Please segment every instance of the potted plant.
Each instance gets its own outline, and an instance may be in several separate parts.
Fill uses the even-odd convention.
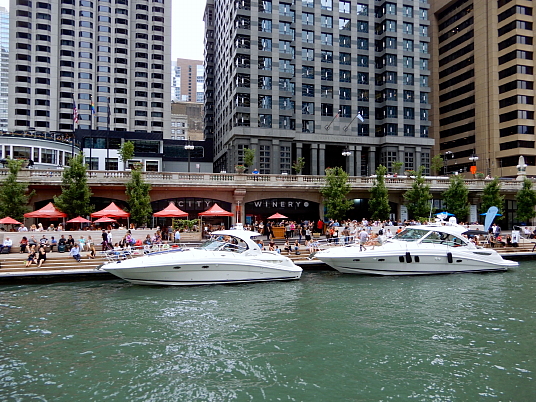
[[[242,172],[243,174],[246,169],[246,166],[241,164],[237,164],[239,165],[235,165],[235,170],[236,172],[241,174]]]
[[[301,172],[303,169],[305,165],[305,158],[303,157],[299,157],[296,161],[292,166],[292,167],[298,175],[302,173]]]

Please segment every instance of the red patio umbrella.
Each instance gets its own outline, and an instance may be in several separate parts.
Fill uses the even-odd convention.
[[[101,223],[118,222],[115,219],[107,217],[103,217],[94,221],[94,223]]]
[[[234,214],[223,209],[216,203],[212,206],[212,207],[205,211],[198,214],[200,216],[234,216]]]
[[[177,207],[175,205],[173,202],[170,202],[168,206],[162,210],[153,214],[154,217],[188,217],[188,214]]]
[[[9,217],[7,217],[0,219],[0,224],[22,224],[22,223],[8,216]]]
[[[270,219],[288,219],[288,217],[283,215],[279,213],[277,213],[272,215],[271,216],[267,218]]]
[[[68,215],[56,209],[52,202],[51,202],[42,208],[36,211],[24,214],[24,218],[40,218],[57,219],[66,217]]]
[[[91,217],[109,217],[122,218],[126,218],[130,216],[130,213],[126,212],[120,208],[113,202],[111,202],[111,204],[107,207],[99,211],[92,213],[91,212]]]
[[[67,221],[67,223],[90,223],[91,221],[80,216],[77,217]]]

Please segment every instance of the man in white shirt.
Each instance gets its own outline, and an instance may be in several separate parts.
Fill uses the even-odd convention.
[[[364,246],[366,242],[367,242],[369,238],[369,234],[367,232],[365,228],[363,228],[359,234],[360,251],[365,250],[367,249]]]
[[[28,230],[27,226],[26,228],[25,225],[21,225],[18,229],[19,232],[27,232]]]
[[[0,253],[2,253],[5,247],[6,249],[7,247],[7,253],[11,253],[12,241],[9,237],[6,237],[2,245],[0,245]]]

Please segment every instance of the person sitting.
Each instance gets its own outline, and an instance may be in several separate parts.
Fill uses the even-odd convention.
[[[27,260],[25,266],[28,267],[33,263],[37,262],[36,261],[36,256],[35,245],[31,245],[33,246],[29,246],[28,251],[28,255]]]
[[[74,239],[73,239],[72,235],[68,235],[68,239],[66,241],[66,249],[69,251],[74,247],[75,243]]]
[[[94,259],[96,256],[96,252],[95,245],[90,243],[87,257],[90,259]]]
[[[54,237],[55,236],[51,236],[51,239],[48,245],[50,249],[50,253],[51,252],[55,251],[53,250],[56,245],[57,247],[57,242]]]
[[[46,247],[44,244],[40,244],[38,252],[38,257],[37,261],[38,267],[41,267],[44,261],[45,263],[46,259]]]
[[[299,250],[300,248],[300,244],[298,240],[296,240],[293,246],[293,249],[296,255],[299,255],[300,254]]]
[[[283,249],[289,256],[291,253],[291,246],[288,239],[287,239],[283,247]]]
[[[38,243],[37,240],[36,240],[34,235],[32,235],[28,241],[28,244],[31,246],[37,246]]]
[[[47,239],[45,235],[43,235],[41,239],[39,241],[39,245],[42,245],[46,247],[50,244],[49,243],[48,237]]]
[[[80,249],[77,243],[74,243],[71,249],[70,250],[70,254],[77,262],[81,262]],[[70,237],[72,238],[71,235]]]
[[[28,241],[26,236],[23,236],[21,240],[19,245],[20,249],[20,253],[25,253],[28,245]]]
[[[80,248],[81,251],[85,251],[86,249],[86,241],[84,237],[85,236],[80,236],[79,240],[78,241]]]
[[[9,253],[11,252],[12,242],[12,240],[8,237],[6,237],[2,245],[0,245],[0,253]],[[8,250],[5,252],[4,249]]]
[[[62,252],[64,252],[60,250],[60,246],[64,251],[66,247],[66,240],[64,236],[65,235],[61,235],[59,240],[58,243],[58,251]]]

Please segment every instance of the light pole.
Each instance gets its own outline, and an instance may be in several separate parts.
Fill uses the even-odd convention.
[[[444,160],[443,158],[444,166],[444,174],[447,175],[448,159],[453,157],[453,153],[450,151],[446,151],[444,154]]]
[[[351,154],[351,152],[347,149],[349,148],[344,148],[341,154],[345,159],[345,163],[346,167],[345,170],[348,171],[348,161],[347,156],[348,158]]]
[[[188,154],[188,173],[190,173],[190,170],[191,152],[194,148],[194,146],[190,144],[184,146],[184,149],[187,150]]]

